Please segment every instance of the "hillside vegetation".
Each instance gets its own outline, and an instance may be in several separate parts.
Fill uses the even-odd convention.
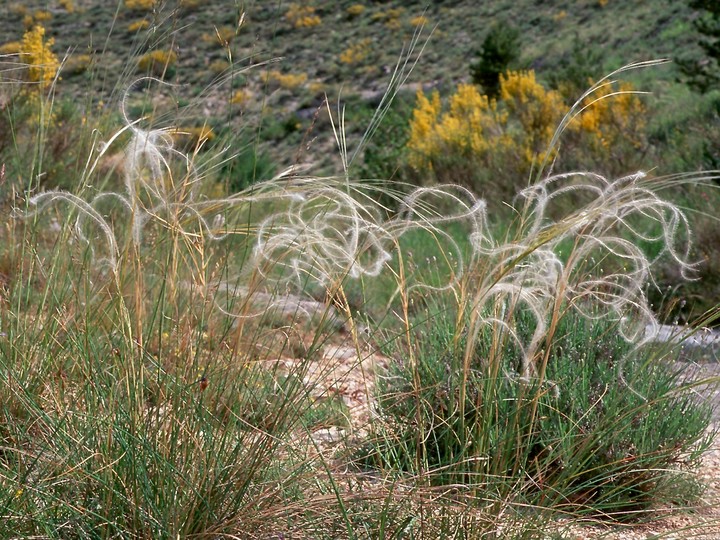
[[[69,55],[58,95],[113,107],[137,74],[137,58],[149,51],[174,51],[173,61],[163,78],[176,84],[173,107],[192,104],[194,120],[244,131],[281,150],[287,162],[299,158],[323,165],[330,136],[322,104],[326,94],[334,109],[338,100],[348,104],[348,114],[361,115],[363,109],[377,104],[404,49],[418,31],[424,47],[408,84],[449,90],[468,77],[470,64],[491,26],[499,20],[511,21],[522,33],[520,66],[534,69],[541,80],[547,81],[569,61],[578,48],[588,52],[586,70],[595,80],[624,65],[636,61],[697,55],[698,47],[691,23],[693,13],[684,2],[657,1],[637,3],[590,0],[578,2],[495,1],[397,2],[237,2],[220,0],[174,2],[62,2],[44,0],[4,3],[0,32],[9,41],[20,40],[25,28],[39,21],[54,40],[57,55]],[[656,93],[649,101],[657,105],[665,122],[684,121],[697,110],[682,86],[674,84],[679,72],[671,65],[631,76],[639,89]],[[365,127],[349,121],[351,134]],[[300,146],[303,138],[314,141],[308,148]]]

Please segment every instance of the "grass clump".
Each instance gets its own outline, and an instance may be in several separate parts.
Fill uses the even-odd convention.
[[[97,356],[88,354],[87,348],[64,346],[65,351],[77,354],[72,361],[56,350],[54,364],[33,362],[41,372],[32,375],[21,372],[29,366],[5,354],[2,359],[2,373],[16,373],[13,384],[3,386],[3,440],[8,449],[1,460],[4,521],[0,526],[3,536],[42,536],[58,538],[83,538],[110,535],[163,538],[227,532],[251,534],[268,526],[275,519],[260,515],[278,510],[287,502],[286,491],[303,468],[302,461],[280,455],[280,436],[297,420],[294,394],[299,400],[298,383],[286,378],[278,398],[275,378],[247,370],[225,381],[215,371],[208,376],[210,382],[205,388],[201,379],[188,381],[180,374],[159,364],[156,358],[141,359],[131,351],[105,349],[99,336],[83,337],[70,334],[68,340],[86,339]],[[54,378],[62,379],[62,394],[59,386],[43,387]],[[41,342],[37,353],[45,353],[48,344]]]
[[[398,261],[397,274],[406,331],[389,340],[396,367],[386,374],[378,397],[381,422],[365,459],[388,474],[401,470],[420,481],[494,504],[540,507],[619,520],[651,516],[657,504],[685,502],[693,487],[680,481],[709,445],[710,409],[696,404],[687,388],[678,390],[679,375],[644,348],[659,327],[643,291],[654,260],[664,255],[686,276],[694,271],[687,218],[679,207],[659,197],[656,191],[684,178],[656,179],[641,173],[611,180],[594,174],[575,173],[544,177],[520,193],[514,208],[517,218],[498,239],[488,224],[487,207],[458,187],[454,201],[435,213],[419,202],[450,197],[449,191],[421,190],[410,195],[402,210],[424,216],[426,231],[448,253],[459,254],[454,262],[448,256],[437,265],[452,268],[449,282],[418,281],[409,256]],[[448,221],[461,224],[469,241],[463,250],[446,237]],[[578,117],[571,110],[553,140]],[[653,247],[653,260],[638,246]],[[417,307],[418,294],[429,308]],[[602,82],[587,95],[604,88]]]
[[[669,504],[685,505],[698,494],[696,482],[688,472],[698,467],[701,455],[709,444],[710,406],[699,406],[688,389],[679,389],[680,373],[648,352],[637,351],[618,335],[616,326],[575,316],[565,316],[559,328],[559,337],[552,343],[545,381],[524,381],[514,374],[521,363],[519,349],[510,342],[502,346],[502,356],[492,356],[497,335],[488,330],[477,340],[468,373],[463,372],[464,340],[454,342],[456,319],[441,313],[414,329],[409,346],[395,346],[390,355],[397,360],[382,380],[378,396],[380,422],[365,461],[386,471],[399,470],[418,476],[429,483],[481,498],[492,492],[512,505],[552,508],[554,512],[622,520],[636,519]],[[531,334],[527,319],[515,331]]]
[[[81,196],[57,190],[43,192],[30,201],[39,213],[25,212],[34,233],[48,232],[45,214],[51,207],[67,213],[59,227],[60,243],[36,246],[28,234],[18,251],[3,317],[3,347],[0,351],[0,371],[7,382],[0,390],[3,401],[1,428],[4,450],[0,462],[3,523],[0,535],[82,538],[105,536],[168,538],[223,534],[246,535],[282,532],[308,510],[299,504],[312,481],[312,461],[301,446],[290,445],[290,436],[301,437],[320,426],[339,423],[344,410],[331,400],[316,401],[305,373],[318,346],[301,347],[290,340],[290,326],[256,322],[257,314],[269,314],[283,294],[252,295],[227,284],[224,302],[217,290],[229,270],[222,246],[216,251],[191,238],[198,234],[222,231],[248,230],[242,221],[208,224],[201,219],[199,228],[187,221],[197,177],[175,164],[170,134],[135,130],[126,151],[126,193],[104,192],[86,202]],[[43,251],[42,278],[38,284],[28,254],[33,248]],[[230,254],[243,245],[230,242]],[[299,357],[289,366],[279,360]],[[106,204],[109,198],[118,202],[119,208]]]

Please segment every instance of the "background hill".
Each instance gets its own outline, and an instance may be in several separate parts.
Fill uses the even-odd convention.
[[[322,103],[326,94],[333,105],[339,100],[348,105],[350,143],[382,95],[398,60],[416,35],[418,44],[411,60],[419,59],[409,80],[407,101],[412,105],[417,86],[439,88],[444,94],[468,77],[469,67],[491,25],[499,21],[509,21],[522,32],[520,67],[533,68],[541,80],[550,81],[580,57],[584,70],[596,79],[632,61],[698,55],[697,36],[691,23],[694,14],[684,1],[623,2],[610,0],[556,1],[409,1],[263,2],[219,0],[168,2],[154,5],[151,1],[129,0],[125,2],[39,0],[3,3],[0,34],[8,42],[20,40],[26,28],[40,22],[55,41],[54,50],[68,57],[58,95],[116,107],[123,91],[148,68],[138,70],[138,58],[149,51],[174,51],[177,60],[163,76],[174,84],[173,101],[161,105],[156,91],[152,108],[179,109],[194,122],[243,130],[275,158],[290,164],[295,158],[325,166],[336,163],[335,157]],[[697,115],[697,100],[678,82],[678,71],[673,65],[630,74],[639,89],[651,91],[663,118],[654,122],[656,130]],[[130,95],[134,116],[149,108],[137,85]]]

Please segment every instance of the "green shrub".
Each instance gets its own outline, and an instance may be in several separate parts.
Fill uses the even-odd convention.
[[[412,101],[398,97],[393,104],[392,108],[384,114],[382,121],[366,143],[362,156],[362,161],[358,164],[356,176],[361,179],[379,182],[389,193],[404,189],[400,183],[407,180],[408,172],[406,164],[407,158],[407,145],[409,137],[409,123],[412,113]],[[361,125],[367,125],[374,112],[364,108],[360,118],[350,120]],[[397,205],[397,198],[385,196],[380,200],[391,208]],[[383,190],[376,195],[381,196]]]
[[[604,73],[602,66],[603,57],[602,50],[593,44],[581,39],[580,34],[575,34],[571,48],[559,61],[559,65],[550,71],[548,77],[552,86],[563,94],[567,99],[572,100],[578,99],[594,81],[600,78]]]
[[[699,57],[685,57],[677,59],[679,66],[688,79],[690,86],[702,93],[717,88],[720,78],[720,6],[712,0],[689,0],[689,6],[701,12],[694,22],[694,26],[699,34],[698,44],[702,50],[703,56]]]
[[[511,69],[516,68],[515,63],[519,60],[521,49],[520,31],[509,22],[499,22],[491,27],[480,48],[476,54],[478,58],[476,62],[470,65],[470,73],[473,83],[480,85],[485,93],[492,98],[497,97],[500,89],[500,75]]]

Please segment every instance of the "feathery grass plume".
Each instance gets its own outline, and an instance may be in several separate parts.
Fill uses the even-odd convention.
[[[538,358],[539,346],[552,340],[553,321],[567,308],[580,310],[587,317],[609,317],[620,321],[620,331],[626,339],[641,345],[653,336],[657,327],[656,317],[648,305],[643,290],[651,276],[651,263],[638,245],[641,241],[662,243],[661,255],[667,253],[687,277],[696,265],[689,260],[690,248],[688,220],[677,206],[660,198],[652,189],[663,182],[640,173],[613,180],[587,173],[573,173],[551,176],[522,191],[520,195],[525,204],[518,236],[514,241],[488,248],[476,242],[476,254],[484,259],[477,262],[485,275],[481,286],[476,286],[473,304],[478,314],[478,322],[483,320],[482,312],[500,300],[510,305],[523,304],[536,316],[538,328],[525,348],[521,374],[525,378],[537,372],[536,364],[547,362],[547,353]],[[584,207],[568,212],[568,205],[554,204],[565,195],[586,197]],[[602,261],[612,264],[622,262],[623,270],[602,274]],[[570,252],[562,259],[559,254],[563,243],[572,242]],[[488,272],[487,257],[494,261]],[[685,246],[678,246],[678,239],[686,240]],[[658,225],[660,233],[653,232]]]
[[[649,340],[657,330],[657,321],[642,291],[651,275],[650,267],[652,263],[638,246],[638,242],[657,242],[662,245],[661,254],[667,253],[679,267],[682,275],[687,278],[697,266],[690,259],[690,232],[687,218],[678,206],[661,198],[655,190],[665,186],[665,179],[652,179],[641,172],[613,180],[590,173],[582,172],[544,176],[564,130],[598,92],[600,100],[609,98],[604,86],[613,83],[612,77],[627,70],[657,65],[662,61],[631,64],[602,79],[582,96],[561,122],[552,139],[550,148],[536,174],[536,183],[519,193],[517,236],[509,241],[487,243],[482,236],[473,237],[472,283],[466,285],[472,298],[471,335],[477,337],[483,324],[500,325],[512,339],[518,340],[512,329],[512,307],[530,310],[536,320],[536,329],[530,341],[521,345],[524,352],[520,372],[523,379],[539,372],[541,377],[548,359],[549,347],[543,353],[540,346],[551,342],[557,321],[566,305],[589,315],[588,306],[603,308],[598,315],[620,320],[623,337],[640,345]],[[625,270],[603,275],[601,266],[587,264],[593,256],[598,262],[612,257],[623,262]],[[580,207],[573,211],[557,203],[562,197],[580,195]],[[570,254],[562,260],[559,255],[562,243],[572,242]],[[470,339],[466,353],[466,364],[470,361],[475,339]],[[660,232],[653,234],[654,226],[659,226]]]
[[[121,105],[125,126],[100,148],[100,154],[85,176],[92,175],[102,155],[124,131],[131,135],[124,152],[124,192],[102,192],[87,201],[69,198],[61,191],[48,191],[30,198],[30,204],[45,206],[54,201],[74,202],[78,214],[75,229],[81,239],[92,242],[81,230],[86,217],[96,223],[105,234],[107,249],[114,256],[105,258],[114,267],[118,262],[118,254],[125,251],[112,224],[100,215],[97,208],[113,200],[128,214],[132,241],[136,249],[143,245],[143,231],[153,223],[172,230],[186,239],[196,238],[198,234],[211,241],[221,240],[230,235],[255,236],[253,256],[243,264],[240,274],[246,277],[257,274],[273,288],[280,284],[295,283],[300,290],[307,279],[324,286],[342,277],[377,276],[390,258],[389,250],[396,241],[395,235],[413,226],[412,219],[392,223],[390,234],[383,224],[380,210],[366,193],[364,184],[350,187],[347,176],[343,183],[331,178],[320,179],[298,175],[298,168],[290,168],[269,180],[240,193],[218,200],[198,200],[196,194],[200,179],[192,156],[176,149],[171,136],[173,129],[141,129],[142,119],[131,120],[126,111],[128,95],[133,86],[150,82],[169,85],[155,77],[145,77],[135,81],[124,93]],[[342,148],[345,170],[361,150],[362,145],[385,113],[400,85],[406,80],[416,61],[409,60],[420,39],[422,29],[416,29],[410,46],[397,65],[389,84],[388,96],[382,100],[376,116],[349,161],[346,148]],[[273,210],[252,229],[226,230],[215,225],[217,216],[253,205],[272,205]]]
[[[401,236],[412,230],[427,230],[458,255],[462,250],[443,228],[452,221],[465,224],[473,251],[468,262],[459,257],[457,269],[446,286],[470,295],[473,314],[470,334],[477,335],[482,324],[499,324],[513,336],[509,306],[523,306],[537,319],[536,331],[530,341],[522,345],[525,352],[520,372],[524,378],[536,373],[540,346],[551,338],[554,321],[564,303],[584,311],[586,303],[603,307],[606,315],[619,319],[624,337],[643,343],[646,329],[657,324],[642,292],[650,274],[650,263],[636,243],[658,241],[685,273],[691,270],[689,243],[681,250],[676,244],[677,235],[689,236],[687,219],[678,207],[660,198],[653,190],[654,180],[640,173],[613,180],[588,173],[561,174],[544,178],[520,193],[519,223],[516,238],[504,242],[492,238],[488,229],[485,203],[466,189],[452,185],[417,189],[405,197],[396,216],[388,220],[364,188],[349,181],[298,176],[292,169],[246,191],[223,199],[198,201],[195,196],[199,178],[190,157],[175,148],[167,129],[143,130],[125,115],[126,128],[132,135],[125,152],[125,193],[102,193],[87,202],[60,192],[46,192],[30,197],[30,204],[45,206],[56,199],[75,206],[79,214],[75,227],[79,237],[88,240],[82,233],[82,221],[87,217],[100,228],[107,243],[105,262],[116,266],[119,249],[112,227],[95,208],[110,197],[129,213],[133,243],[139,247],[143,241],[142,230],[151,222],[171,229],[187,239],[201,232],[209,240],[219,240],[230,234],[255,235],[253,255],[241,272],[246,277],[256,272],[265,283],[294,283],[299,291],[310,281],[325,287],[339,279],[378,276],[390,261]],[[223,212],[252,204],[272,203],[274,209],[251,230],[216,232],[212,219]],[[598,261],[610,256],[623,261],[628,270],[601,275],[587,273],[587,260],[594,256]],[[564,196],[584,197],[584,207],[561,216],[562,205],[552,205]],[[653,236],[634,223],[637,217],[660,226],[661,234]],[[348,163],[341,119],[336,135],[347,171]],[[561,243],[573,242],[571,253],[563,261],[558,254]],[[455,208],[450,216],[432,208]],[[559,129],[564,129],[575,111],[571,111]],[[411,287],[431,287],[421,282]],[[589,91],[579,104],[593,95]]]

